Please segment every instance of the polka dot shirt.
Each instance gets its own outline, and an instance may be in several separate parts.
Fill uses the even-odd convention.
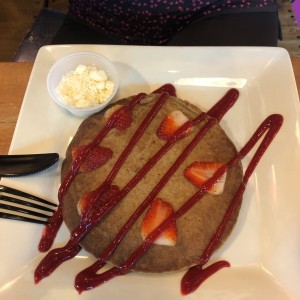
[[[247,12],[252,11],[276,11],[277,7],[277,0],[222,0],[207,1],[195,0],[70,0],[70,16],[74,19],[98,31],[115,38],[125,44],[158,45],[166,43],[171,36],[196,19],[205,18],[216,15],[231,13]]]

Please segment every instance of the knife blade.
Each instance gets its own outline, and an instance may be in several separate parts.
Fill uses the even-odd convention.
[[[59,159],[59,153],[44,153],[42,154],[35,154],[13,155],[0,155],[0,177],[15,177],[20,176],[31,175],[44,170],[55,164]]]

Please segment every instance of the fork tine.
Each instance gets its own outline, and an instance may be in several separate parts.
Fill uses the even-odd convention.
[[[52,202],[41,198],[27,193],[13,188],[2,185],[0,185],[0,192],[12,194],[23,197],[28,198],[35,201],[56,207],[57,206],[56,204]]]
[[[55,210],[56,204],[49,201],[41,198],[16,189],[1,185],[0,186],[0,218],[12,219],[15,220],[41,224],[47,224],[52,215]]]
[[[7,202],[12,203],[18,204],[30,207],[47,211],[52,212],[53,212],[56,210],[54,209],[31,202],[26,201],[16,198],[5,195],[0,195],[0,200]]]
[[[9,205],[1,203],[0,204],[0,208],[7,210],[13,211],[15,212],[19,212],[25,214],[39,217],[43,218],[47,218],[47,219],[51,217],[51,215],[49,215],[39,212],[24,208],[17,206]]]
[[[42,224],[44,225],[48,223],[48,220],[46,221],[36,219],[23,216],[12,214],[4,212],[0,212],[0,217],[2,218],[15,220],[28,222],[33,223]]]

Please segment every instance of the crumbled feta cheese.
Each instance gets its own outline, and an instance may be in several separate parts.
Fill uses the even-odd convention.
[[[75,70],[71,71],[64,76],[61,80],[58,86],[57,91],[63,99],[66,104],[76,107],[81,108],[92,107],[104,102],[109,98],[113,91],[114,87],[114,83],[108,79],[107,75],[104,70],[99,70],[95,65],[88,66],[80,64],[76,68]]]

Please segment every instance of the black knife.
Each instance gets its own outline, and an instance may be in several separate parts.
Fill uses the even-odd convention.
[[[55,164],[59,159],[59,153],[46,153],[44,154],[36,154],[14,155],[0,155],[0,177],[12,177],[30,175],[44,170]]]

